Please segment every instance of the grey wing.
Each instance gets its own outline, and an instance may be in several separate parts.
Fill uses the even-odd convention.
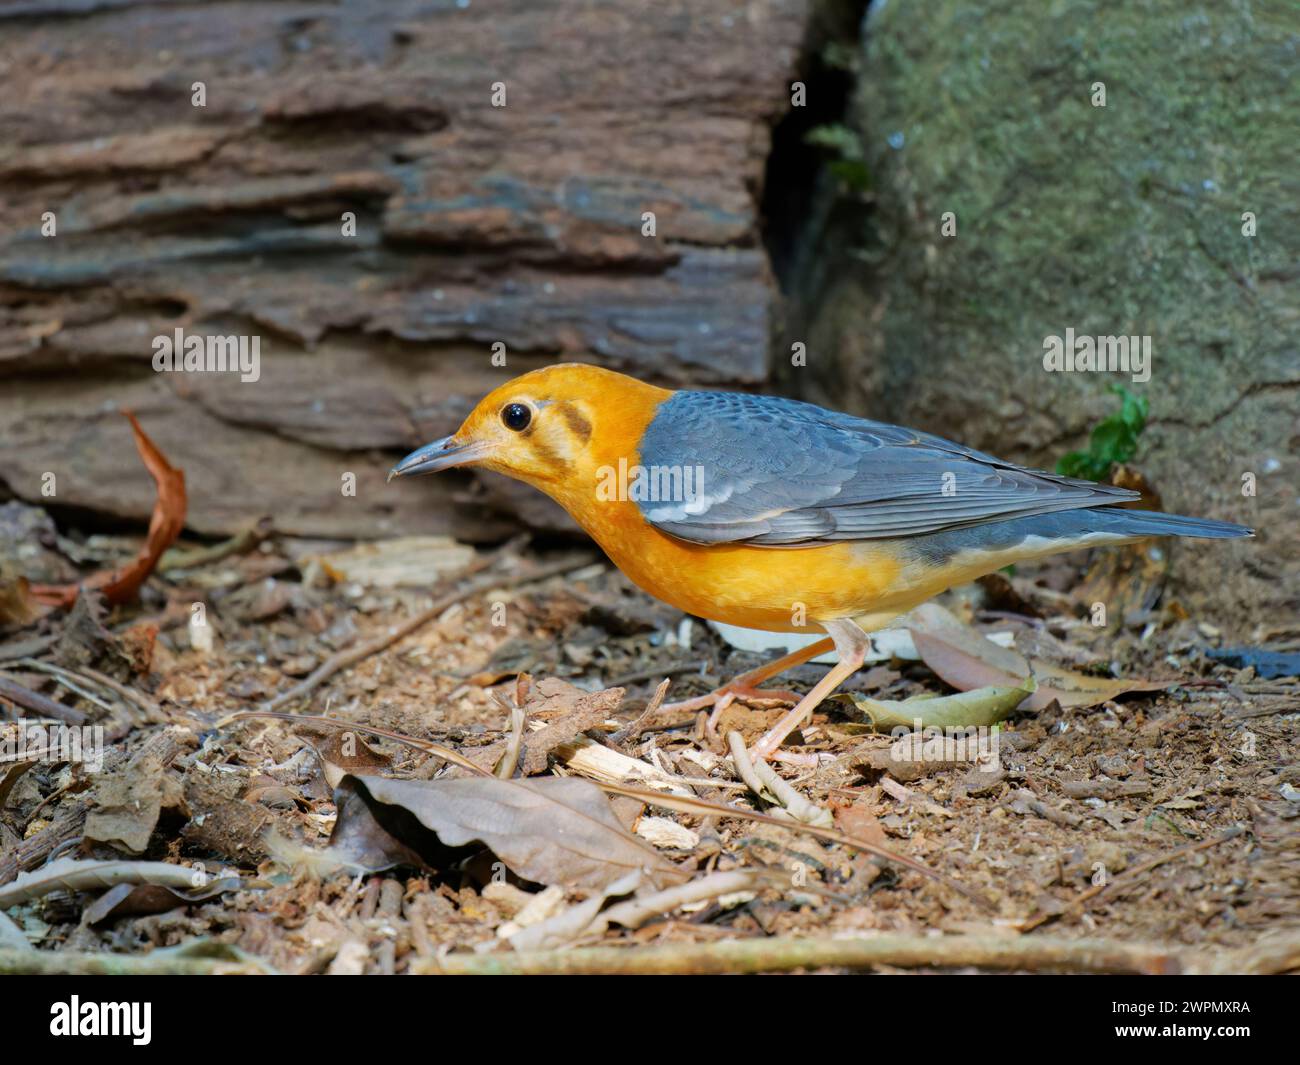
[[[806,546],[837,541],[904,537],[1044,513],[1112,504],[1138,498],[1138,493],[1019,467],[935,436],[833,412],[793,400],[733,393],[680,391],[660,406],[644,435],[639,460],[643,468],[693,471],[676,482],[689,487],[674,498],[637,500],[648,523],[680,539],[704,544],[740,542],[766,546]]]

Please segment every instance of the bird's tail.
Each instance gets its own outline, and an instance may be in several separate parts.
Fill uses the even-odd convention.
[[[1068,512],[1078,516],[1089,531],[1127,537],[1150,537],[1173,536],[1213,539],[1229,539],[1253,536],[1254,530],[1245,526],[1211,519],[1197,518],[1160,512],[1141,511],[1104,507],[1084,511]]]
[[[1103,506],[1024,517],[1002,522],[947,530],[912,540],[910,547],[933,566],[955,565],[966,580],[1014,563],[1081,549],[1137,542],[1148,538],[1174,536],[1216,539],[1228,539],[1253,536],[1252,528],[1221,521],[1158,512],[1140,511]]]

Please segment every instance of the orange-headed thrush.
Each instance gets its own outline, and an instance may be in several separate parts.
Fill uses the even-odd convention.
[[[1220,539],[1252,535],[1250,529],[1225,522],[1119,508],[1139,495],[1126,489],[1027,469],[926,433],[850,416],[788,399],[739,393],[667,390],[592,365],[560,364],[523,375],[486,395],[455,433],[408,454],[391,473],[400,476],[474,464],[525,481],[558,501],[628,577],[647,592],[690,614],[740,626],[780,632],[825,632],[828,636],[682,706],[723,706],[737,696],[755,695],[757,683],[834,648],[839,662],[754,747],[755,756],[768,758],[834,689],[862,665],[870,644],[866,635],[941,591],[1020,561],[1087,547],[1172,535]]]

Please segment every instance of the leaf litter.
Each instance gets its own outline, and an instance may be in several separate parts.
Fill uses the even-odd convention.
[[[1216,661],[1187,605],[1134,593],[1145,614],[1098,629],[1071,595],[1063,560],[951,594],[907,619],[917,655],[863,671],[794,738],[817,768],[766,767],[754,776],[692,716],[665,717],[658,705],[705,691],[757,661],[639,593],[612,569],[580,556],[541,556],[517,544],[464,565],[457,545],[434,544],[450,567],[432,586],[413,585],[406,569],[423,545],[373,546],[294,540],[260,523],[225,544],[177,547],[186,565],[155,567],[177,513],[164,466],[146,457],[161,503],[144,543],[114,542],[126,562],[83,581],[107,599],[62,590],[0,631],[0,707],[29,722],[44,700],[105,730],[104,770],[1,750],[0,949],[18,950],[14,929],[41,955],[111,953],[124,961],[207,943],[282,972],[425,970],[439,951],[515,952],[598,943],[667,947],[795,936],[1042,934],[1237,949],[1300,924],[1295,685]],[[984,728],[997,741],[994,759],[895,757],[890,731],[920,721],[925,729]],[[782,710],[736,702],[723,724],[751,743]],[[810,667],[776,682],[805,691],[825,667]],[[193,603],[203,603],[210,630],[193,626]],[[507,625],[493,624],[494,601],[507,602]],[[134,590],[103,574],[133,574]]]

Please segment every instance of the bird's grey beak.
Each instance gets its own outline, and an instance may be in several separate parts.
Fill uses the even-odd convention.
[[[477,442],[458,444],[453,441],[453,437],[449,436],[428,444],[410,453],[389,471],[387,480],[391,481],[395,477],[433,473],[471,463],[484,457],[488,451],[488,446]]]

